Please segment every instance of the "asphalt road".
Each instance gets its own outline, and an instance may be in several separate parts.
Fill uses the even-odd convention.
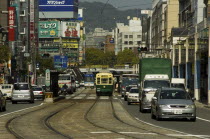
[[[11,104],[13,103],[9,100],[7,100],[7,102],[6,111],[4,112],[0,112],[0,117],[3,116],[7,116],[5,115],[11,114],[15,112],[17,112],[28,108],[40,105],[42,102],[43,104],[43,100],[34,100],[36,101],[32,104],[27,102],[19,102],[16,104]]]
[[[169,120],[157,121],[153,119],[152,120],[149,112],[145,113],[143,113],[139,112],[139,108],[138,104],[128,105],[127,106],[127,102],[123,100],[123,99],[119,97],[120,100],[126,110],[135,118],[146,123],[151,124],[154,126],[159,126],[157,127],[171,129],[177,131],[181,133],[191,134],[196,136],[199,137],[205,137],[210,138],[210,107],[209,109],[207,108],[197,107],[197,120],[196,122],[192,122],[187,120]]]

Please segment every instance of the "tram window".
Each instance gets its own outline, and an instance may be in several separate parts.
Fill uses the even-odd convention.
[[[112,78],[109,78],[109,84],[113,83],[112,82]]]
[[[108,78],[102,78],[101,80],[102,84],[104,84],[108,83]]]
[[[97,84],[100,84],[100,78],[97,78]]]

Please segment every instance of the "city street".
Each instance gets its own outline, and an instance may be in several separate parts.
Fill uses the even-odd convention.
[[[2,137],[12,137],[13,135],[17,137],[28,138],[29,136],[34,138],[41,137],[49,137],[56,138],[54,137],[65,138],[136,138],[197,138],[210,138],[209,127],[210,129],[210,119],[208,116],[210,110],[206,108],[201,108],[200,104],[197,110],[197,121],[193,122],[184,120],[169,120],[157,121],[150,118],[150,113],[139,113],[137,104],[129,105],[116,94],[112,97],[104,96],[97,98],[95,94],[95,89],[78,89],[76,93],[68,96],[64,99],[52,104],[46,104],[39,100],[36,100],[34,104],[29,104],[25,103],[15,104],[8,103],[7,111],[1,113],[0,118],[2,123],[6,123],[5,127],[1,126],[1,130],[9,129],[8,132],[2,135]]]

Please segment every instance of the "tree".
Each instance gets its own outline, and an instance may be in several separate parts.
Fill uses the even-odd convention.
[[[0,59],[0,63],[2,63],[7,62],[10,58],[11,55],[10,50],[8,46],[0,46],[0,54],[1,52]]]
[[[133,51],[129,49],[125,49],[125,50],[118,53],[117,58],[117,64],[121,65],[122,64],[130,63],[133,64],[137,64],[139,60],[138,56],[135,55]]]
[[[104,59],[105,55],[104,52],[102,50],[95,48],[87,48],[86,51],[86,65],[104,65],[105,63],[105,57]]]

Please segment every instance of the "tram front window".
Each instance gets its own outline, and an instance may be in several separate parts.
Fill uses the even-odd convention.
[[[102,84],[107,84],[108,82],[108,78],[102,78],[101,81]]]

